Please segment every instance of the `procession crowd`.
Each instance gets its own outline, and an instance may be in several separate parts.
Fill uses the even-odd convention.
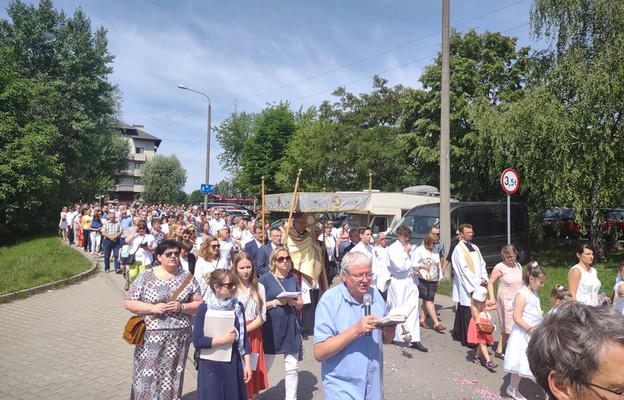
[[[198,374],[197,399],[254,399],[269,387],[268,374],[278,354],[284,365],[285,399],[297,399],[298,363],[303,357],[303,340],[314,339],[314,358],[320,362],[325,399],[383,399],[383,344],[393,343],[425,352],[430,351],[421,341],[421,329],[446,330],[435,312],[435,293],[448,268],[453,270],[453,301],[458,303],[451,334],[461,345],[475,350],[472,361],[495,373],[498,357],[511,380],[504,394],[514,399],[524,399],[518,388],[522,377],[535,380],[552,399],[613,399],[621,397],[624,385],[616,360],[624,360],[624,263],[619,266],[612,302],[599,292],[602,286],[592,265],[595,251],[587,242],[577,248],[578,263],[569,270],[567,288],[560,282],[549,286],[554,308],[544,316],[537,291],[546,283],[546,273],[536,260],[523,267],[517,261],[518,253],[512,243],[501,248],[501,261],[489,273],[479,249],[472,241],[474,233],[472,225],[462,224],[448,253],[435,225],[420,244],[410,245],[411,231],[406,225],[396,228],[397,241],[387,246],[385,233],[379,233],[374,241],[370,227],[333,226],[332,221],[317,222],[314,217],[296,213],[291,222],[272,227],[260,219],[232,218],[217,206],[206,212],[195,207],[111,205],[107,206],[77,205],[62,210],[59,225],[63,239],[98,257],[102,252],[105,272],[113,269],[125,278],[128,290],[125,305],[130,312],[144,317],[147,325],[144,343],[135,349],[131,399],[177,399],[181,397],[186,356],[192,341]],[[495,310],[498,324],[495,328],[491,314]],[[340,284],[330,285],[337,275]]]

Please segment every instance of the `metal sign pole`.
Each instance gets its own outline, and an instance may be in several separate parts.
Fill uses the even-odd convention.
[[[511,212],[510,197],[511,197],[508,193],[507,198],[507,243],[511,245]]]

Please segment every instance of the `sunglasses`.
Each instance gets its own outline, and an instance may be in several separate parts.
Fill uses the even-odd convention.
[[[282,263],[280,262],[285,262],[285,261],[289,262],[291,261],[291,257],[289,256],[280,256],[282,257],[278,257],[277,256],[276,261]]]
[[[216,245],[210,245],[211,248],[216,249],[220,248],[220,245],[218,244]]]
[[[167,251],[164,253],[165,257],[169,258],[173,256],[175,257],[179,257],[180,253],[179,251]]]
[[[225,287],[229,290],[232,290],[236,288],[236,284],[232,282],[228,283],[220,284],[217,285],[221,287]]]

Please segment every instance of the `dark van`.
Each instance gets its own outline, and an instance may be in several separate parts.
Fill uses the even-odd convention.
[[[499,262],[502,261],[500,252],[502,247],[507,243],[507,203],[500,202],[454,202],[450,204],[451,216],[451,233],[452,241],[451,246],[446,245],[447,256],[449,251],[456,243],[455,232],[460,224],[467,223],[472,225],[475,233],[473,241],[480,249],[489,271]],[[439,220],[439,204],[426,204],[411,209],[388,234],[389,242],[396,240],[396,230],[398,226],[405,225],[412,230],[412,237],[410,241],[413,245],[420,245],[426,235]],[[511,203],[511,242],[517,249],[519,253],[518,261],[523,265],[530,261],[529,226],[527,208],[523,204]]]

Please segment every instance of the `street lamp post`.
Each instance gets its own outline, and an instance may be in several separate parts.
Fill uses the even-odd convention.
[[[201,95],[207,98],[208,102],[207,138],[206,161],[205,179],[205,183],[208,184],[210,183],[209,179],[210,177],[209,173],[210,163],[210,154],[211,120],[211,102],[209,96],[204,93],[192,89],[180,84],[176,86],[181,89],[190,91]],[[204,210],[207,210],[208,206],[208,193],[206,193],[204,197]]]

